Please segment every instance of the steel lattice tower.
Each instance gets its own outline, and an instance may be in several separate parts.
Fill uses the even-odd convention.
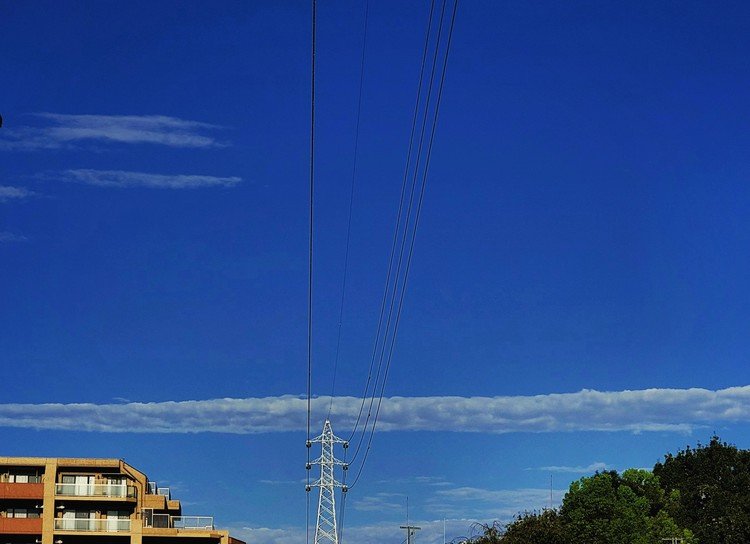
[[[311,447],[312,443],[321,443],[321,456],[307,465],[307,470],[311,469],[313,465],[321,465],[320,479],[307,486],[306,491],[310,491],[312,487],[320,487],[314,544],[339,544],[336,518],[335,499],[335,488],[341,488],[345,494],[348,490],[346,485],[337,481],[334,474],[336,466],[341,466],[343,470],[348,470],[348,465],[334,457],[334,444],[342,444],[344,449],[348,448],[348,442],[335,436],[333,433],[330,421],[326,419],[321,435],[309,441],[306,447]]]

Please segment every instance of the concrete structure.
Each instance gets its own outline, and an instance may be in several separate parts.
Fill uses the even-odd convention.
[[[245,544],[241,541],[230,537],[228,531],[215,529],[212,516],[182,516],[180,501],[171,499],[169,488],[160,488],[144,474],[121,460],[115,459],[0,457],[0,544]]]

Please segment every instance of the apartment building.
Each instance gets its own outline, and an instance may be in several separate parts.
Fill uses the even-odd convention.
[[[121,460],[115,459],[0,457],[0,544],[245,544],[230,536],[227,530],[215,529],[212,516],[187,516],[182,514],[180,501],[172,498],[168,488],[160,487],[143,473]]]

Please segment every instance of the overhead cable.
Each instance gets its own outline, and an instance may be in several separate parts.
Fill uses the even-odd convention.
[[[418,200],[415,213],[413,226],[406,254],[406,264],[399,293],[398,301],[395,311],[395,322],[390,334],[390,343],[385,362],[385,367],[375,414],[363,460],[360,464],[357,475],[350,487],[354,487],[360,478],[370,450],[381,407],[388,375],[392,360],[397,332],[400,321],[404,298],[413,256],[417,230],[422,208],[438,118],[440,105],[442,98],[448,59],[453,33],[458,4],[458,0],[454,0],[447,40],[443,57],[435,105],[426,147],[426,156],[422,173]],[[410,197],[410,206],[419,171],[419,162],[422,152],[422,141],[429,111],[429,104],[440,45],[440,39],[447,0],[443,0],[439,26],[436,41],[429,86],[419,144],[416,164]],[[405,227],[402,242],[406,242],[406,232],[409,227]],[[402,244],[401,251],[405,250]],[[400,255],[399,260],[399,269],[401,259]]]
[[[387,270],[385,286],[381,304],[374,344],[366,382],[358,415],[353,429],[349,439],[351,442],[357,431],[369,393],[370,384],[380,342],[381,333],[384,322],[384,316],[390,290],[392,270],[397,247],[398,236],[400,229],[413,147],[414,136],[419,116],[424,70],[428,53],[429,40],[432,24],[435,0],[432,0],[430,9],[420,70],[418,87],[409,140],[406,163],[401,189],[396,221]],[[365,431],[363,432],[351,461],[355,460],[359,451]],[[369,410],[365,423],[366,430],[371,414],[371,410]],[[377,386],[377,380],[373,387],[373,397]]]
[[[316,37],[316,0],[312,0],[311,57],[311,94],[309,172],[309,237],[308,260],[308,319],[307,342],[307,438],[306,442],[307,458],[307,466],[310,466],[311,432],[312,360],[313,318],[313,302],[314,212],[314,176],[315,138],[315,69]],[[310,477],[309,470],[307,470],[306,515],[306,540],[309,544],[309,501]]]
[[[344,308],[349,262],[353,205],[357,170],[363,88],[365,69],[365,57],[367,41],[367,35],[369,8],[369,0],[365,0],[362,48],[360,62],[359,90],[358,94],[352,170],[348,214],[345,252],[340,301],[337,338],[334,362],[332,383],[328,415],[330,417],[335,392],[337,368],[339,360]]]

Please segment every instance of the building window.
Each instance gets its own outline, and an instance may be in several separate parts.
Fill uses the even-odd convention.
[[[62,485],[59,493],[65,495],[86,496],[90,496],[94,495],[94,485],[95,477],[88,475],[75,475],[65,474],[61,476],[61,481]]]
[[[41,483],[41,476],[37,474],[33,473],[9,473],[7,481],[10,483]]]
[[[6,513],[6,517],[11,518],[38,518],[40,517],[38,509],[26,508],[9,508]]]
[[[127,487],[125,478],[121,476],[109,476],[107,479],[107,486],[106,495],[114,497],[126,497],[127,493]]]

